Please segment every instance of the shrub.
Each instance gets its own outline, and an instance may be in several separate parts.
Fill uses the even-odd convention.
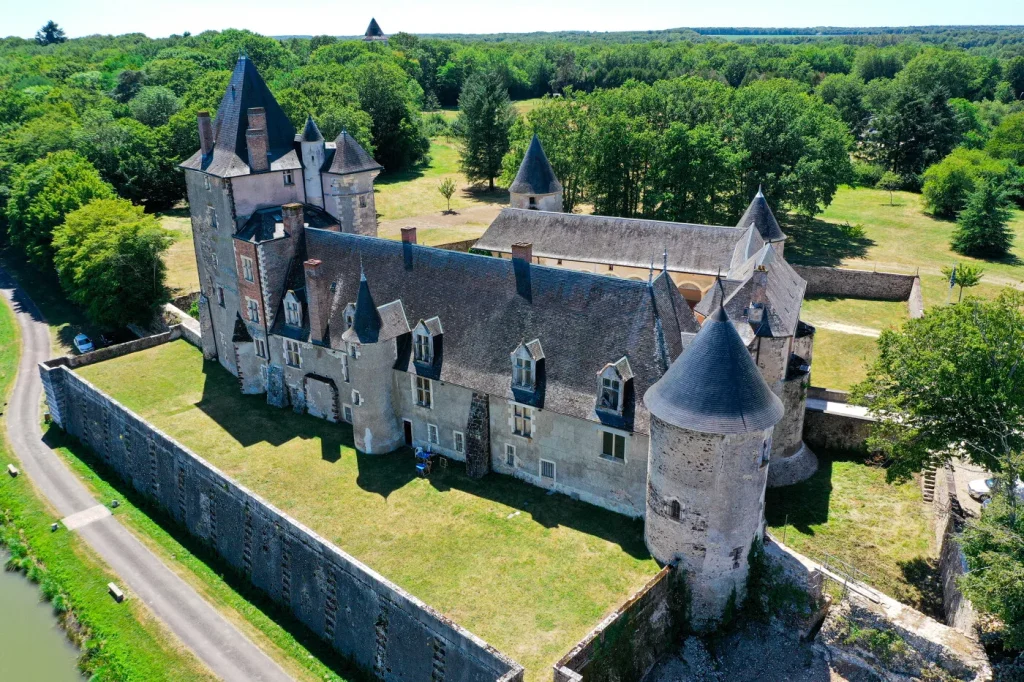
[[[981,179],[995,179],[1001,182],[1007,181],[1013,175],[1010,163],[994,159],[983,151],[958,148],[940,162],[928,168],[924,174],[923,196],[926,208],[936,216],[949,219],[955,217],[966,205],[968,196],[977,188]]]
[[[887,170],[881,165],[858,160],[853,162],[853,181],[856,186],[869,187],[876,187],[878,183],[882,178]]]

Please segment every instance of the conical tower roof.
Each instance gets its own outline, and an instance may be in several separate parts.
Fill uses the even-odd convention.
[[[763,430],[775,425],[784,415],[783,403],[769,388],[723,308],[719,308],[706,321],[692,342],[668,370],[645,394],[644,401],[650,413],[662,421],[677,427],[704,433],[735,434]]]
[[[382,325],[382,321],[376,305],[372,297],[365,274],[361,272],[360,284],[357,297],[354,319],[352,328],[361,343],[375,343],[378,339]]]
[[[324,139],[317,125],[310,115],[308,115],[303,132],[301,135],[300,140],[304,142],[319,142],[324,140]]]
[[[343,130],[336,139],[335,143],[336,147],[327,172],[339,175],[377,170],[382,168],[347,131]]]
[[[782,231],[768,204],[760,187],[757,193],[738,223],[736,227],[748,228],[751,224],[755,225],[762,238],[772,242],[785,240],[786,236]]]
[[[367,38],[383,38],[384,34],[378,23],[376,22],[375,18],[372,18],[364,35]]]
[[[562,191],[562,186],[555,174],[544,151],[538,136],[534,134],[517,174],[509,190],[513,194],[533,194],[537,195],[552,194]]]

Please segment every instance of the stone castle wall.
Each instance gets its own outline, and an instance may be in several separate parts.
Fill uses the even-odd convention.
[[[371,672],[377,679],[410,681],[511,682],[524,679],[522,667],[252,493],[109,397],[70,370],[68,358],[39,365],[51,414],[58,425],[90,447],[110,468],[198,538],[208,543],[228,564],[274,600],[290,609],[297,619],[364,670]],[[152,338],[151,345],[167,340]]]
[[[906,301],[910,299],[915,279],[915,275],[823,267],[802,266],[792,265],[793,269],[807,282],[806,296],[832,296],[897,301]]]

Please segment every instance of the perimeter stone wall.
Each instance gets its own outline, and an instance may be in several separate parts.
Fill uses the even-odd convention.
[[[63,358],[39,365],[52,418],[63,429],[90,447],[112,470],[209,546],[264,593],[288,608],[308,628],[377,679],[414,682],[515,682],[524,679],[521,666],[244,488],[71,371],[74,359]],[[151,337],[132,344],[156,345],[162,339]]]
[[[806,296],[830,296],[897,301],[906,301],[910,299],[916,275],[823,267],[792,265],[793,269],[807,282]]]

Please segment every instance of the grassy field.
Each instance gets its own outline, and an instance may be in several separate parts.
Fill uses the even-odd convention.
[[[166,286],[172,297],[189,293],[198,290],[199,286],[189,210],[187,206],[159,214],[162,226],[174,233],[175,241],[165,254],[164,260],[166,268]]]
[[[811,384],[815,386],[848,391],[853,385],[866,378],[867,370],[877,355],[876,339],[861,335],[838,332],[826,329],[818,329],[815,336],[811,375]]]
[[[641,523],[496,474],[476,482],[466,477],[460,464],[427,479],[418,478],[408,450],[383,456],[359,456],[353,448],[350,428],[267,406],[262,396],[240,396],[236,379],[214,363],[204,363],[198,350],[181,341],[81,369],[82,375],[242,483],[526,666],[529,680],[549,679],[551,664],[658,570],[643,544]]]
[[[850,324],[878,331],[892,327],[898,327],[908,319],[908,308],[906,302],[892,301],[884,301],[831,297],[805,298],[802,309],[801,318],[810,324],[825,327],[831,324]]]
[[[922,499],[919,485],[915,482],[894,486],[886,483],[884,469],[866,464],[862,461],[819,452],[819,471],[807,481],[788,487],[769,489],[766,495],[766,519],[773,534],[795,550],[817,560],[825,560],[827,554],[851,565],[867,574],[865,581],[889,595],[928,613],[935,613],[936,605],[941,608],[941,587],[936,580],[936,558],[932,540],[930,511]]]
[[[51,532],[50,525],[55,519],[54,513],[37,493],[26,476],[11,478],[5,475],[0,480],[0,532],[17,532],[33,557],[43,565],[48,576],[67,597],[75,621],[86,629],[86,653],[80,663],[96,682],[122,680],[173,681],[210,681],[218,679],[156,620],[140,601],[131,599],[119,605],[107,595],[107,583],[118,580],[76,535],[65,531]],[[7,397],[15,375],[19,354],[17,330],[13,315],[5,304],[0,304],[0,398]],[[18,464],[7,448],[4,434],[0,432],[0,470],[5,470],[8,463]]]

